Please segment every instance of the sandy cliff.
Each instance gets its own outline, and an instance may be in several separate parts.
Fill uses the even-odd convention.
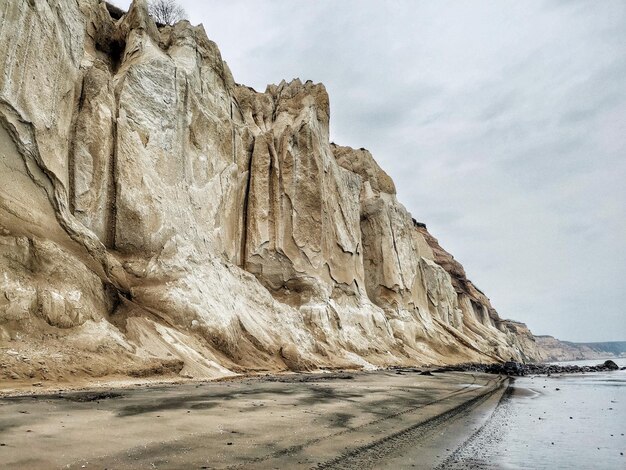
[[[66,380],[81,376],[176,374],[189,377],[218,377],[246,371],[384,366],[394,364],[439,363],[539,358],[535,340],[523,324],[501,320],[486,296],[466,278],[464,270],[397,201],[393,182],[367,151],[329,144],[330,100],[323,85],[297,81],[268,86],[264,94],[236,84],[216,45],[208,39],[202,27],[181,22],[172,27],[157,27],[139,0],[122,17],[97,0],[6,1],[0,8],[0,205],[0,378]]]
[[[551,336],[543,335],[539,335],[534,337],[539,350],[541,359],[547,361],[569,361],[582,360],[603,359],[621,357],[626,357],[626,342],[608,342],[586,343],[578,343],[559,340]]]

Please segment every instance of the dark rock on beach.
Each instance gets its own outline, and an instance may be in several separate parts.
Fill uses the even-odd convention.
[[[522,363],[510,361],[502,363],[487,364],[471,363],[460,364],[452,366],[447,366],[437,370],[441,372],[448,371],[481,372],[513,376],[538,375],[564,374],[575,373],[598,372],[614,371],[620,369],[614,361],[608,360],[603,363],[595,366],[563,365],[559,365],[539,363]]]

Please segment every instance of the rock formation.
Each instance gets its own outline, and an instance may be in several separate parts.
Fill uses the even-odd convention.
[[[551,336],[543,335],[535,336],[536,343],[539,349],[541,360],[553,362],[583,360],[590,360],[611,358],[626,357],[626,342],[609,342],[587,343],[577,343],[559,340]]]
[[[0,9],[0,149],[0,378],[69,379],[76,376],[176,374],[191,377],[218,377],[243,372],[529,359],[540,357],[534,339],[523,324],[500,319],[487,297],[468,280],[463,269],[396,199],[394,183],[367,152],[329,143],[329,98],[323,85],[296,80],[269,86],[264,93],[236,84],[216,45],[208,39],[203,28],[183,21],[173,26],[157,26],[148,15],[145,0],[136,0],[125,14],[98,0],[70,2],[7,0]]]

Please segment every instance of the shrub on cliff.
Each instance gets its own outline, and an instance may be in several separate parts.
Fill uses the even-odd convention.
[[[172,25],[181,20],[186,19],[186,11],[174,0],[151,0],[148,4],[148,10],[150,15],[154,18],[155,22],[166,25]]]

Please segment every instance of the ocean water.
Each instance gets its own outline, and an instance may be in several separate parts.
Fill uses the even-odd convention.
[[[516,378],[509,395],[504,398],[488,423],[475,433],[449,464],[448,468],[553,469],[626,469],[626,374],[626,370],[609,372],[527,377]],[[603,360],[573,362],[580,365],[596,365]],[[626,367],[626,359],[617,359],[616,364]]]

